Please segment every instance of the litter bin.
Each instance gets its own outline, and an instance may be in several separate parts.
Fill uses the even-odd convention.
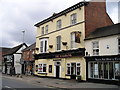
[[[77,81],[80,82],[81,80],[81,76],[77,76]]]

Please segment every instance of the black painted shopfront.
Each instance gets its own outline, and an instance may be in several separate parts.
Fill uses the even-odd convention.
[[[106,83],[110,83],[115,84],[119,83],[120,77],[120,55],[113,55],[111,56],[88,56],[84,57],[86,58],[86,63],[87,67],[86,70],[87,76],[86,76],[88,81],[101,82]]]

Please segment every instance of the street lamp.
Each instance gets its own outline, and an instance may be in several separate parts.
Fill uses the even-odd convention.
[[[23,36],[23,44],[24,42],[25,30],[22,30]]]

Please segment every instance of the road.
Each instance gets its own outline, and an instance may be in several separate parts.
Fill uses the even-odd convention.
[[[49,90],[53,90],[54,89],[50,88],[48,86],[48,88],[46,87],[42,85],[37,85],[29,82],[25,82],[20,80],[15,80],[14,78],[14,80],[7,78],[3,77],[2,80],[2,90],[7,90],[5,89],[10,90],[27,90],[25,89],[32,90],[37,90],[35,89],[43,90],[43,88],[47,90],[48,90],[48,89],[49,88],[50,89]]]

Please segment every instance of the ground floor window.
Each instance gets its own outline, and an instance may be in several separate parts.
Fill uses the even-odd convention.
[[[93,78],[104,79],[117,79],[120,75],[120,62],[102,62],[98,61],[100,62],[92,61],[94,62],[89,62],[88,66],[89,65],[88,69],[89,71],[89,78]]]
[[[40,73],[45,72],[46,72],[46,64],[39,64],[38,67],[38,72],[42,72]]]
[[[80,75],[80,63],[67,63],[67,74],[70,75]]]
[[[49,65],[49,73],[52,73],[52,65]]]

